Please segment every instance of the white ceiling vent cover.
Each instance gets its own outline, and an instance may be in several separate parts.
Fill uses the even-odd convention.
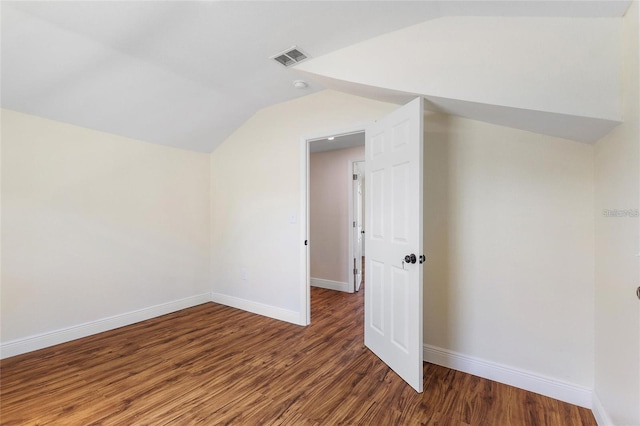
[[[271,57],[273,59],[277,62],[286,67],[294,65],[310,57],[305,53],[300,50],[296,45],[284,51]]]

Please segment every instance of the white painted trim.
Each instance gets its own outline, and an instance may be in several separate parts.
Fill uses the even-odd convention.
[[[300,233],[302,241],[299,260],[300,264],[300,281],[301,285],[300,290],[300,319],[299,324],[308,325],[310,324],[311,309],[310,304],[310,249],[309,220],[309,140],[302,138],[300,152],[300,185],[301,189],[300,198]],[[303,244],[306,240],[307,244]]]
[[[177,311],[205,303],[210,302],[210,292],[189,297],[149,307],[74,326],[3,343],[0,347],[0,359],[14,356],[63,343],[132,324]]]
[[[594,390],[592,393],[592,411],[598,425],[599,426],[613,426],[614,423],[602,404],[596,392]]]
[[[586,408],[592,408],[592,389],[528,371],[463,354],[449,350],[425,344],[423,355],[424,361],[460,371],[505,384],[523,389]]]
[[[211,301],[228,306],[271,318],[299,325],[307,325],[305,320],[306,316],[301,313],[257,302],[218,293],[211,293]]]
[[[347,162],[347,202],[347,236],[347,272],[345,276],[350,278],[351,282],[349,285],[351,288],[351,293],[355,292],[355,280],[353,272],[354,268],[353,262],[354,246],[354,242],[353,235],[354,237],[353,225],[354,219],[353,180],[352,176],[353,174],[353,160],[349,159]],[[317,287],[324,287],[321,285],[314,285]],[[313,277],[311,286],[313,284]]]
[[[353,293],[354,291],[351,284],[346,282],[340,282],[336,281],[317,278],[311,278],[310,281],[311,286],[323,288],[333,290],[341,291],[349,293]]]

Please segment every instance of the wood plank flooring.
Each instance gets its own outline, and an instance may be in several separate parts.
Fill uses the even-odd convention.
[[[588,410],[508,386],[431,364],[424,363],[424,394],[417,394],[363,345],[363,292],[350,294],[312,287],[312,326],[301,327],[273,320],[212,303],[202,305],[90,337],[4,360],[0,364],[0,424],[5,425],[166,425],[170,424],[311,425],[362,424],[390,425],[596,425],[592,413]]]

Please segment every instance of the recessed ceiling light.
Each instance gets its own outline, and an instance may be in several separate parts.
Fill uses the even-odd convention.
[[[327,139],[330,141],[332,141],[336,138],[334,137],[329,137]]]
[[[293,82],[293,86],[298,89],[303,89],[308,87],[308,85],[305,81],[301,80],[297,80]]]

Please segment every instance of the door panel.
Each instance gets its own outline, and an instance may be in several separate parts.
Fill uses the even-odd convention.
[[[372,171],[368,179],[369,184],[366,198],[371,200],[370,217],[369,221],[371,230],[371,238],[376,241],[384,241],[384,195],[385,169]]]
[[[409,288],[409,279],[407,271],[394,266],[392,276],[393,277],[391,285],[395,290],[391,293],[392,303],[391,302],[392,309],[391,318],[392,322],[391,333],[391,341],[401,350],[406,353],[408,352],[408,308],[407,304],[409,295],[408,286]]]
[[[394,207],[392,211],[393,216],[392,223],[392,233],[394,242],[404,244],[408,244],[409,234],[408,212],[409,208],[407,191],[410,184],[409,180],[409,171],[410,163],[404,163],[393,166],[392,177],[392,186],[393,198],[392,202]]]
[[[371,279],[369,280],[371,284],[367,286],[367,293],[368,297],[365,299],[370,301],[372,309],[369,316],[370,324],[373,330],[384,337],[384,265],[383,263],[372,260],[370,266],[370,272]]]
[[[422,267],[419,261],[412,263],[403,263],[405,255],[414,254],[418,259],[422,252],[422,166],[423,100],[418,98],[378,121],[367,132],[366,157],[366,209],[368,229],[366,236],[366,275],[368,283],[365,292],[365,344],[418,392],[422,392],[422,320]]]

